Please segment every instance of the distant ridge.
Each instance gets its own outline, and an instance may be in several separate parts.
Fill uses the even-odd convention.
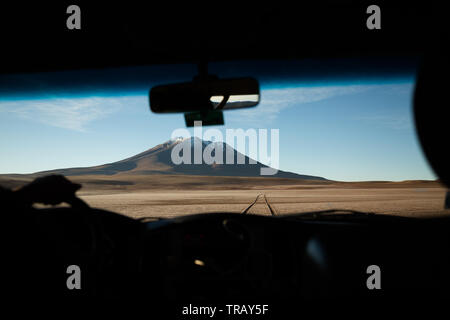
[[[178,138],[171,140],[165,142],[129,158],[115,162],[91,167],[80,167],[60,169],[38,172],[31,175],[38,176],[50,174],[61,174],[67,176],[100,175],[119,175],[123,174],[132,175],[152,175],[156,174],[185,175],[218,176],[253,177],[260,177],[261,168],[269,168],[266,166],[253,160],[254,164],[250,164],[250,158],[238,152],[225,143],[220,142],[224,151],[224,159],[226,149],[234,155],[234,164],[207,164],[203,162],[200,164],[193,164],[194,150],[194,142],[202,146],[202,153],[204,148],[213,143],[220,144],[215,142],[200,140],[202,139],[192,137],[187,139]],[[191,151],[191,164],[181,164],[177,165],[172,162],[171,155],[173,148],[177,145],[182,143],[190,143]],[[263,176],[269,177],[328,181],[324,177],[299,174],[279,170],[276,174]],[[238,157],[244,157],[244,164],[237,164]]]

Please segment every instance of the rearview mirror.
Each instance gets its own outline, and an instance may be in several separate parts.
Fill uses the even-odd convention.
[[[150,91],[150,106],[153,113],[176,113],[217,111],[232,109],[254,107],[259,103],[259,85],[257,80],[252,78],[220,79],[214,78],[206,80],[195,80],[191,82],[154,86]]]

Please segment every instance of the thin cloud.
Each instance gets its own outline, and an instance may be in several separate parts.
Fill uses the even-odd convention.
[[[374,115],[372,116],[356,117],[355,120],[365,122],[372,125],[382,126],[389,129],[398,130],[407,130],[412,128],[412,124],[413,122],[410,116],[406,115]]]
[[[267,89],[261,91],[261,103],[254,109],[240,110],[229,114],[231,119],[237,121],[247,121],[259,122],[262,118],[265,121],[272,121],[276,119],[281,111],[288,108],[308,103],[316,102],[340,96],[358,94],[371,90],[380,88],[393,89],[397,92],[402,92],[406,90],[404,86],[410,86],[410,84],[392,84],[380,85],[375,84],[371,85],[346,85],[332,86],[310,87],[304,87],[280,89]]]
[[[101,119],[119,111],[122,105],[129,102],[130,97],[88,97],[86,98],[55,98],[28,100],[22,100],[6,101],[0,102],[0,112],[6,112],[21,118],[60,128],[82,132],[87,130],[87,126],[92,122]]]

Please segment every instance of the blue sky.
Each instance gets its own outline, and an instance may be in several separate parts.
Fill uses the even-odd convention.
[[[225,126],[211,127],[224,131],[228,128],[251,128],[280,129],[280,169],[303,174],[318,175],[329,179],[345,181],[382,180],[437,179],[425,160],[415,135],[411,103],[414,84],[413,76],[395,80],[318,82],[307,85],[295,82],[278,85],[261,83],[261,103],[255,108],[225,112]],[[117,161],[141,152],[170,139],[173,130],[186,127],[182,114],[163,115],[150,113],[147,90],[132,93],[120,92],[104,94],[36,96],[23,98],[17,97],[0,100],[0,173],[27,173],[58,168],[92,166]]]

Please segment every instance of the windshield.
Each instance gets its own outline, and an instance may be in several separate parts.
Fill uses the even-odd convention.
[[[414,129],[412,106],[416,61],[396,65],[398,72],[392,72],[392,64],[387,70],[363,61],[341,60],[327,61],[312,60],[308,61],[223,62],[210,64],[210,72],[222,77],[251,76],[260,81],[260,104],[254,108],[225,111],[223,126],[203,126],[198,122],[194,128],[186,128],[182,114],[152,114],[149,109],[148,90],[158,84],[191,80],[196,72],[196,65],[170,65],[12,75],[1,75],[0,85],[0,185],[15,188],[41,175],[59,173],[84,186],[77,194],[90,205],[135,217],[169,217],[206,212],[229,212],[271,215],[280,215],[322,210],[340,209],[418,217],[445,214],[443,207],[446,191],[428,165],[420,149]]]

